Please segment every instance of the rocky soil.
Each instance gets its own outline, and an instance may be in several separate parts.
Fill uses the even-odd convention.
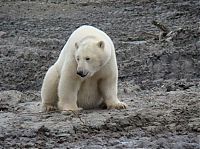
[[[88,149],[109,148],[154,148],[200,149],[200,144],[200,23],[200,0],[124,0],[96,0],[79,0],[0,0],[0,148],[84,148]],[[68,115],[64,115],[59,112],[44,113],[40,112],[40,90],[43,78],[49,66],[55,62],[62,48],[70,35],[75,29],[84,24],[92,25],[106,32],[112,39],[115,45],[119,69],[119,98],[128,104],[128,109],[124,110],[84,110],[78,114],[72,113]],[[161,30],[151,23],[156,20],[171,31],[166,35],[160,38]]]

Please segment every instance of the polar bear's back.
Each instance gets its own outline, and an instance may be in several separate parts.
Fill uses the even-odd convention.
[[[114,53],[114,46],[112,41],[108,35],[102,31],[92,26],[87,25],[83,25],[74,31],[69,38],[67,42],[63,48],[58,59],[57,64],[60,66],[62,66],[65,59],[66,55],[71,55],[66,57],[68,58],[72,58],[74,54],[75,48],[75,43],[80,41],[89,36],[97,38],[100,41],[104,41],[105,45],[105,49],[109,51],[106,52],[110,53]]]
[[[114,48],[114,46],[111,39],[110,38],[107,34],[100,30],[92,26],[86,25],[84,25],[80,27],[73,32],[69,38],[66,44],[67,45],[75,47],[74,46],[75,42],[79,42],[83,39],[89,36],[92,37],[92,36],[98,39],[99,40],[101,40],[105,42],[105,45],[113,46],[110,48]],[[65,48],[66,47],[62,48],[65,49]],[[70,50],[72,50],[71,48]]]
[[[74,31],[70,37],[74,37],[72,36],[79,37],[75,39],[80,40],[86,37],[87,36],[94,36],[100,39],[101,40],[105,40],[105,39],[110,42],[112,42],[110,38],[107,34],[100,30],[92,26],[86,25],[84,25],[78,28],[78,29]]]
[[[73,45],[74,43],[74,41],[79,42],[83,39],[90,36],[90,37],[94,37],[98,39],[100,41],[104,41],[106,46],[109,46],[105,48],[108,49],[114,49],[114,46],[112,41],[108,35],[104,32],[92,26],[86,25],[84,25],[75,30],[69,38],[69,43],[71,40]]]

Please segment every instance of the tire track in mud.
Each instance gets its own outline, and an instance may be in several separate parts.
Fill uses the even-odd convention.
[[[200,125],[199,78],[200,70],[199,63],[200,33],[198,20],[200,4],[197,0],[191,2],[186,0],[177,1],[173,0],[162,1],[138,0],[115,1],[111,0],[108,1],[100,0],[94,2],[82,0],[78,1],[49,0],[23,1],[19,0],[15,1],[6,2],[0,2],[1,13],[0,18],[0,111],[0,147],[6,148],[109,148],[200,148]],[[40,89],[43,77],[50,65],[54,63],[58,56],[68,37],[76,28],[83,24],[88,24],[93,25],[103,30],[110,35],[114,42],[116,49],[119,68],[119,97],[129,105],[129,109],[120,111],[113,110],[109,111],[105,110],[83,111],[78,117],[74,115],[63,115],[59,113],[39,114],[35,110],[39,110],[40,94]],[[150,23],[154,20],[160,21],[173,31],[181,31],[169,41],[163,41],[159,42],[151,37],[143,35],[142,32],[149,32],[157,35],[160,31]],[[84,125],[80,118],[85,122]],[[182,30],[178,29],[182,26]]]
[[[136,84],[137,83],[142,86],[155,85],[151,82],[156,79],[165,79],[174,78],[181,79],[187,77],[192,79],[198,77],[199,71],[198,62],[198,51],[199,45],[195,47],[195,42],[199,41],[199,32],[197,28],[184,30],[180,33],[178,37],[174,38],[171,43],[159,43],[156,41],[148,41],[150,37],[140,36],[143,31],[157,32],[157,29],[151,25],[151,21],[158,16],[155,12],[167,13],[165,8],[170,8],[175,9],[173,5],[177,3],[166,3],[164,6],[161,2],[156,5],[152,2],[147,1],[143,2],[143,5],[137,1],[133,3],[126,1],[122,8],[118,3],[114,6],[103,4],[103,2],[96,3],[101,4],[97,7],[95,2],[93,5],[77,6],[78,8],[65,9],[66,15],[61,14],[48,20],[46,13],[47,10],[41,10],[45,12],[44,16],[40,15],[32,16],[32,10],[26,14],[27,18],[19,17],[14,19],[8,15],[7,18],[1,17],[1,30],[5,31],[6,34],[2,36],[3,40],[1,40],[1,60],[3,69],[8,69],[7,73],[12,72],[14,73],[20,69],[14,69],[12,63],[16,63],[14,57],[7,57],[10,62],[4,65],[4,59],[6,54],[5,51],[8,51],[16,53],[15,51],[27,51],[23,57],[25,57],[29,51],[33,58],[33,60],[23,60],[18,62],[18,67],[25,68],[18,76],[27,80],[23,84],[16,86],[19,81],[15,82],[13,75],[4,75],[0,78],[10,78],[6,81],[1,79],[1,90],[10,89],[24,90],[25,89],[40,89],[42,78],[34,77],[33,80],[38,80],[39,84],[32,81],[32,77],[23,76],[23,72],[27,70],[28,74],[35,73],[36,69],[32,72],[28,67],[27,63],[34,63],[39,71],[44,75],[43,70],[47,70],[48,66],[55,61],[60,50],[61,50],[72,31],[81,24],[87,23],[98,26],[107,32],[114,40],[117,50],[117,57],[119,65],[119,77],[123,80],[130,80],[134,79]],[[38,49],[46,52],[46,56],[41,58],[46,61],[47,65],[43,63],[39,64],[35,64],[34,59],[37,59],[33,53],[37,53]],[[51,9],[60,9],[69,8],[66,4],[62,6],[58,4],[53,7],[48,5],[44,7],[49,7],[49,13],[53,13]],[[189,2],[177,7],[188,7],[188,11],[192,11],[192,7],[189,7]],[[180,59],[176,58],[177,53],[174,51],[179,51],[182,50]],[[53,51],[52,59],[48,59],[48,51]],[[173,14],[168,14],[164,16],[163,20]],[[22,87],[30,82],[30,86]],[[150,83],[142,85],[145,81]],[[187,55],[189,50],[191,52],[188,57]],[[192,15],[198,14],[198,10]],[[40,69],[43,65],[45,69]],[[188,14],[181,17],[187,17]],[[35,2],[33,6],[37,6]],[[23,5],[19,8],[23,9]],[[55,12],[59,14],[59,10]],[[155,14],[155,18],[151,16]],[[31,50],[26,50],[27,47]],[[21,14],[18,10],[17,13]],[[3,86],[7,83],[6,87]],[[69,13],[71,9],[73,11]],[[180,60],[182,64],[179,63]]]

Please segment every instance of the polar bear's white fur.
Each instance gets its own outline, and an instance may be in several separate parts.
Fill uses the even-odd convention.
[[[103,104],[108,108],[115,108],[117,109],[126,108],[126,104],[118,100],[117,93],[118,72],[115,51],[113,43],[109,36],[102,31],[94,27],[85,25],[80,27],[72,33],[64,47],[61,52],[58,59],[53,66],[50,67],[45,76],[42,87],[41,92],[43,111],[48,111],[53,110],[57,108],[62,111],[69,110],[75,110],[96,108]]]

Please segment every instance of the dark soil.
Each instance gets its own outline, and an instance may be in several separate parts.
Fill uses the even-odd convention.
[[[200,0],[161,0],[157,1],[153,0],[99,0],[95,1],[87,0],[74,1],[70,0],[0,0],[0,148],[83,148],[87,149],[110,148],[154,148],[200,149],[200,47]],[[85,24],[92,25],[106,32],[112,39],[115,45],[119,69],[119,98],[128,104],[128,110],[84,110],[77,114],[64,115],[59,112],[45,113],[40,113],[40,90],[44,76],[47,70],[56,60],[62,48],[73,31],[78,27]],[[156,20],[167,27],[171,32],[168,36],[158,39],[161,30],[151,23]]]

